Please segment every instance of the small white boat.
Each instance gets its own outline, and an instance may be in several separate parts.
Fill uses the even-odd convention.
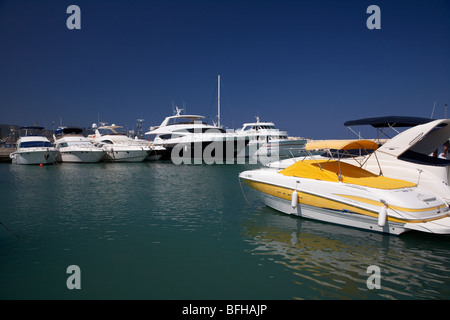
[[[103,160],[111,162],[142,162],[148,157],[152,149],[149,143],[145,143],[129,137],[121,130],[123,127],[114,124],[110,126],[103,125],[99,127],[95,124],[91,127],[95,130],[95,134],[87,136],[94,144],[96,146],[104,149],[105,153],[103,157]]]
[[[251,137],[247,148],[239,153],[238,157],[250,158],[265,163],[276,161],[282,159],[304,156],[306,153],[304,147],[308,140],[305,138],[289,138],[286,131],[281,131],[275,127],[274,122],[260,122],[259,117],[256,117],[256,122],[248,123],[244,123],[242,128],[235,131],[238,134]]]
[[[361,168],[361,165],[352,165],[339,159],[348,151],[358,149],[375,150],[379,144],[369,140],[335,140],[310,142],[305,146],[306,150],[326,149],[335,150],[330,158],[310,158],[297,161],[292,165],[284,169],[271,168],[267,167],[255,170],[243,171],[239,176],[247,185],[259,192],[266,205],[284,213],[341,225],[397,235],[410,230],[441,234],[450,234],[450,224],[449,209],[446,203],[436,195],[424,189],[411,182],[379,176]]]
[[[42,135],[43,127],[33,126],[19,128],[21,129],[21,136],[17,142],[17,150],[9,154],[13,164],[22,164],[26,165],[39,164],[53,164],[56,160],[58,153],[58,151],[45,136]]]
[[[55,145],[59,152],[57,159],[58,162],[83,163],[93,163],[100,162],[105,153],[104,149],[94,146],[93,142],[82,135],[83,129],[76,127],[66,127],[57,129],[54,135]]]

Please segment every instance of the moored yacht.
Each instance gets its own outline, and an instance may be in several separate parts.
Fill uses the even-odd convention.
[[[91,140],[82,135],[83,129],[76,127],[64,127],[56,130],[54,135],[55,145],[59,152],[57,157],[57,161],[62,162],[85,163],[93,163],[100,162],[106,151],[94,145]]]
[[[256,118],[256,122],[248,123],[244,123],[242,128],[235,131],[238,134],[251,137],[249,143],[246,149],[241,151],[238,155],[238,157],[255,158],[261,162],[264,163],[286,158],[298,157],[303,155],[306,153],[304,147],[308,140],[305,138],[289,138],[287,131],[281,131],[275,127],[274,122],[261,122],[258,116]]]
[[[329,150],[333,153],[328,159],[321,157],[317,159],[311,157],[300,160],[283,169],[265,167],[261,169],[241,172],[239,176],[246,184],[260,193],[265,204],[281,212],[298,216],[356,228],[398,235],[406,231],[415,230],[429,233],[450,234],[450,224],[449,209],[446,203],[441,198],[427,190],[419,187],[414,183],[408,181],[380,176],[361,168],[362,164],[353,165],[340,160],[344,155],[352,157],[352,150],[363,150],[368,153],[378,148],[378,144],[369,140],[335,140],[333,141],[318,141],[310,142],[305,146],[305,150]]]
[[[55,163],[58,151],[42,133],[45,127],[33,126],[20,127],[21,135],[17,142],[17,149],[9,155],[13,164],[50,164]]]
[[[110,126],[102,125],[99,128],[95,123],[91,126],[95,131],[95,133],[87,137],[94,143],[94,145],[104,149],[105,153],[103,158],[105,161],[120,162],[142,162],[148,157],[152,149],[150,145],[141,141],[138,141],[127,136],[122,127],[114,124]]]
[[[204,117],[199,115],[181,115],[182,109],[176,108],[176,114],[165,118],[159,126],[151,128],[146,134],[154,137],[153,140],[154,145],[164,147],[166,151],[163,158],[167,160],[171,160],[177,163],[190,163],[191,160],[221,163],[225,160],[227,161],[234,160],[239,152],[245,148],[249,141],[248,136],[238,135],[234,133],[228,133],[222,128],[218,126],[208,124],[204,122]]]

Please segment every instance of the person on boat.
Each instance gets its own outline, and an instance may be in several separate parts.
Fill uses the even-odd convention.
[[[448,140],[438,149],[437,154],[437,156],[438,158],[450,160],[450,156],[449,151],[450,142]]]

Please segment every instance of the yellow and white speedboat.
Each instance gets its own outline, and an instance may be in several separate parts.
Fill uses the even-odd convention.
[[[341,156],[350,150],[363,149],[367,152],[377,149],[378,144],[370,140],[328,140],[310,142],[304,146],[306,150],[326,149],[335,151],[331,158],[305,158],[284,169],[271,168],[267,167],[255,170],[243,171],[239,176],[247,185],[261,193],[264,202],[269,206],[284,213],[327,222],[374,231],[398,235],[406,231],[413,230],[431,233],[444,234],[450,234],[450,219],[448,206],[442,199],[411,182],[379,176],[361,168],[363,164],[355,165],[340,161]]]

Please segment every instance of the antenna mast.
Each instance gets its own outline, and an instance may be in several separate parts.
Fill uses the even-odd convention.
[[[220,75],[218,75],[218,127],[220,127]]]
[[[435,109],[436,103],[436,102],[435,100],[434,104],[431,115],[431,119],[433,119]]]

